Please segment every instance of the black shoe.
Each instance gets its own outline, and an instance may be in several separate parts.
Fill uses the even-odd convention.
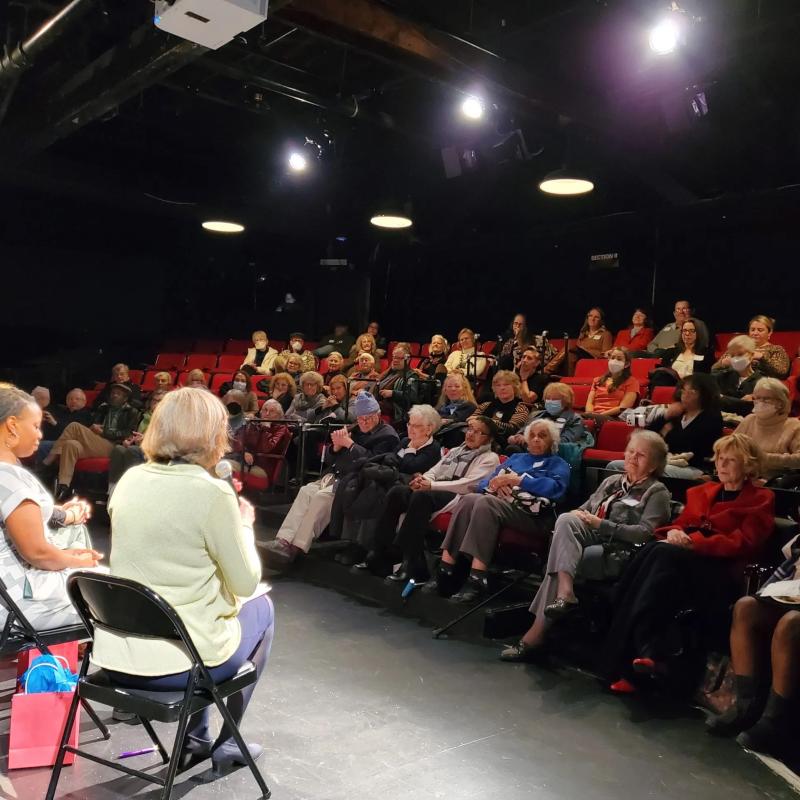
[[[228,742],[216,747],[211,754],[213,776],[216,778],[222,777],[229,772],[235,767],[245,765],[246,761],[238,745],[234,742]],[[258,760],[264,753],[263,747],[257,744],[252,743],[248,743],[247,747],[253,761]]]
[[[766,687],[758,686],[754,678],[749,676],[734,675],[733,682],[736,695],[736,702],[722,714],[709,716],[706,720],[706,729],[709,734],[717,736],[734,736],[754,726],[760,718],[767,699],[767,692]]]
[[[546,656],[546,652],[543,645],[528,645],[521,639],[518,643],[506,647],[500,654],[500,659],[507,662],[534,662],[543,660]]]
[[[553,621],[561,619],[577,609],[579,604],[577,600],[571,601],[561,598],[557,598],[554,602],[546,606],[544,610],[544,614],[549,620]]]
[[[389,557],[383,553],[372,550],[368,552],[364,562],[368,570],[375,576],[383,578],[387,577],[392,571],[392,563]]]
[[[796,749],[793,745],[796,740],[797,726],[797,701],[777,695],[774,691],[770,691],[769,698],[763,713],[756,724],[736,737],[738,743],[749,750],[774,757],[779,760],[786,760],[794,756]]]
[[[351,545],[343,551],[338,554],[335,560],[344,566],[349,567],[364,560],[367,551],[363,548],[357,545]]]
[[[56,490],[55,495],[55,499],[57,503],[61,503],[68,500],[72,497],[74,493],[70,486],[65,484],[58,484]]]
[[[136,713],[124,711],[120,709],[114,708],[112,714],[112,719],[119,722],[123,722],[130,725],[136,725],[140,724],[140,720]]]
[[[482,598],[488,591],[488,579],[484,576],[480,577],[475,575],[470,575],[466,582],[460,591],[452,595],[449,599],[451,603],[464,603],[462,604],[472,603]]]
[[[178,772],[184,772],[190,769],[197,764],[211,757],[213,740],[197,739],[188,735],[179,755],[178,768]]]

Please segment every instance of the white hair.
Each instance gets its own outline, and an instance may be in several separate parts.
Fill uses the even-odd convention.
[[[551,454],[557,454],[560,443],[560,431],[558,427],[552,420],[541,418],[533,421],[528,424],[524,431],[524,437],[527,442],[531,433],[535,427],[545,427],[548,431],[552,442],[551,449]]]
[[[431,405],[425,404],[413,405],[409,412],[409,418],[414,416],[421,420],[424,424],[431,426],[433,434],[440,428],[442,420],[438,412]]]

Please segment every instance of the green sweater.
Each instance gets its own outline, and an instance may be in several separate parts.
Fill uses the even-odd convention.
[[[118,483],[108,507],[112,525],[111,574],[141,582],[155,591],[173,606],[184,623],[201,657],[208,666],[216,666],[226,661],[240,645],[241,631],[237,616],[242,600],[254,592],[262,574],[252,528],[243,526],[235,493],[227,483],[215,478],[200,466],[187,464],[165,465],[149,463],[129,469]],[[97,629],[92,660],[100,667],[143,676],[167,675],[188,670],[191,663],[183,648],[174,642],[123,636]]]

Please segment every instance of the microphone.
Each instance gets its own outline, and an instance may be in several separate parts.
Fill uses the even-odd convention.
[[[546,340],[548,336],[549,332],[548,330],[543,330],[541,334],[542,339]]]
[[[239,495],[233,480],[233,470],[229,461],[223,459],[216,464],[214,470],[217,477],[230,485],[236,495]]]

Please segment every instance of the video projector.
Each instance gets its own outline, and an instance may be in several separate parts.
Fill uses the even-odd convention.
[[[154,19],[155,25],[162,30],[212,49],[217,49],[230,41],[236,36],[265,21],[267,17],[268,0],[156,0]]]

